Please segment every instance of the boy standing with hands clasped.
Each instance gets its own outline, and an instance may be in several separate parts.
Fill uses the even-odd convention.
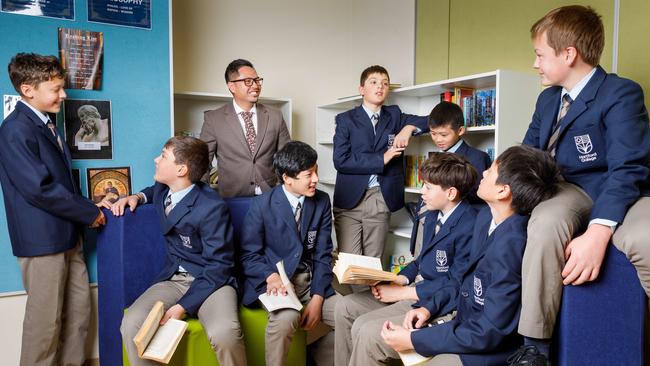
[[[154,284],[145,291],[126,311],[121,326],[122,337],[131,365],[156,365],[156,362],[139,358],[133,339],[156,301],[163,301],[166,312],[160,322],[164,324],[169,318],[180,319],[186,314],[197,315],[215,352],[220,365],[247,365],[243,336],[238,317],[236,282],[233,272],[234,262],[233,231],[227,206],[220,195],[200,180],[208,167],[208,146],[203,141],[190,137],[172,137],[166,143],[161,153],[156,159],[155,184],[135,194],[121,199],[113,205],[112,212],[117,216],[123,215],[126,205],[133,211],[139,204],[153,204],[156,208],[167,247],[167,260]]]
[[[536,57],[534,65],[547,89],[540,94],[532,120],[524,140],[524,144],[549,151],[561,168],[565,182],[556,196],[540,205],[533,211],[528,230],[529,236],[523,263],[522,310],[519,331],[525,338],[525,347],[520,350],[518,366],[535,361],[545,365],[560,304],[563,285],[578,285],[597,279],[609,240],[634,264],[646,294],[650,295],[650,242],[647,238],[650,207],[650,131],[642,89],[635,82],[607,73],[598,65],[604,43],[603,25],[599,15],[592,8],[581,6],[567,6],[552,10],[532,26],[531,33]]]
[[[8,68],[10,80],[22,99],[0,127],[0,177],[13,253],[18,259],[25,289],[28,295],[24,317],[20,365],[82,365],[86,359],[84,344],[87,336],[91,305],[87,270],[83,255],[81,234],[84,226],[96,227],[105,224],[105,216],[93,202],[81,196],[72,176],[70,152],[47,113],[58,113],[66,94],[63,88],[65,71],[56,57],[19,53],[11,61]],[[110,207],[109,203],[101,202],[99,206]]]

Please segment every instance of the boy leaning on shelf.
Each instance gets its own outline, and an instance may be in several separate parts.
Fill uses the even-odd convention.
[[[466,131],[464,124],[464,118],[462,110],[457,104],[445,101],[442,101],[432,109],[428,118],[429,132],[432,140],[436,147],[443,151],[457,154],[463,157],[469,161],[479,175],[490,166],[491,162],[488,154],[469,145],[462,137]],[[414,223],[410,239],[410,252],[416,257],[420,251],[423,243],[422,241],[427,213],[427,209],[420,198],[415,206],[414,219]],[[478,186],[478,179],[469,193],[467,199],[470,204],[485,204],[476,194]]]
[[[421,190],[423,203],[427,209],[427,224],[424,229],[424,245],[418,257],[399,273],[394,283],[385,283],[374,286],[371,292],[366,291],[350,294],[340,299],[337,304],[335,314],[336,324],[335,365],[349,365],[353,346],[359,338],[362,331],[364,337],[372,337],[375,342],[381,342],[379,332],[385,319],[393,319],[400,322],[413,305],[426,302],[429,296],[439,288],[459,283],[463,273],[458,272],[469,256],[470,242],[476,216],[476,212],[465,199],[474,185],[477,175],[470,163],[461,156],[450,153],[435,153],[419,168],[425,182]]]
[[[121,199],[113,205],[112,212],[117,216],[122,216],[127,205],[132,211],[140,204],[153,204],[160,219],[163,235],[167,244],[167,260],[155,283],[141,295],[126,311],[121,326],[123,340],[131,365],[155,365],[153,361],[140,359],[133,339],[147,315],[157,301],[162,301],[166,310],[161,325],[171,318],[180,319],[186,314],[197,315],[215,352],[220,365],[247,365],[242,332],[238,318],[236,282],[232,272],[234,265],[233,231],[227,206],[221,197],[200,179],[208,167],[207,145],[201,140],[190,137],[172,137],[165,144],[161,153],[155,160],[155,184],[135,194]]]
[[[427,130],[426,118],[402,113],[398,106],[384,106],[389,93],[389,75],[385,68],[377,65],[366,68],[361,74],[359,91],[362,97],[362,105],[340,114],[336,116],[336,126],[334,138],[333,159],[337,174],[334,196],[334,220],[339,252],[343,252],[376,257],[382,256],[391,213],[398,210],[404,206],[404,174],[402,154],[414,132]]]
[[[539,95],[531,123],[524,139],[524,144],[549,151],[561,168],[565,182],[556,196],[542,204],[533,211],[528,229],[529,235],[522,272],[523,288],[522,310],[519,331],[525,337],[525,346],[518,355],[520,366],[534,361],[545,365],[560,305],[563,285],[579,285],[597,278],[609,241],[623,252],[636,268],[643,288],[650,296],[650,242],[647,238],[650,207],[650,130],[642,89],[635,82],[607,73],[598,65],[604,43],[604,27],[599,15],[592,8],[581,6],[567,6],[552,10],[532,26],[531,33],[536,57],[534,67],[539,73],[543,85],[550,86]]]
[[[70,151],[47,113],[58,113],[66,94],[63,87],[65,71],[55,56],[20,53],[11,59],[8,68],[10,80],[22,99],[0,127],[0,177],[7,217],[8,230],[14,254],[18,259],[27,297],[23,327],[20,365],[48,364],[82,365],[85,361],[84,343],[88,332],[91,305],[87,271],[82,248],[82,231],[84,226],[96,227],[105,224],[105,216],[93,202],[81,196],[72,176]],[[108,207],[108,203],[103,202],[98,205]]]
[[[243,304],[247,306],[255,305],[260,295],[264,293],[280,296],[288,294],[277,270],[277,263],[281,261],[297,296],[304,305],[302,313],[294,309],[286,308],[269,312],[265,340],[265,352],[266,365],[279,366],[284,365],[292,338],[298,327],[311,331],[320,321],[334,327],[334,307],[339,297],[331,286],[333,276],[332,268],[331,212],[329,196],[315,187],[318,182],[316,150],[301,141],[291,141],[274,155],[273,166],[278,177],[282,184],[253,199],[243,225],[241,256],[244,280]],[[326,359],[315,359],[316,363],[320,365],[331,363],[333,349],[323,353],[319,348],[315,353],[324,355]]]
[[[473,232],[469,261],[464,262],[463,275],[459,289],[455,286],[447,286],[436,290],[422,307],[409,311],[401,326],[389,321],[384,322],[381,332],[382,342],[371,344],[365,341],[370,338],[361,331],[351,361],[359,360],[355,365],[378,364],[387,358],[396,358],[398,353],[413,350],[423,356],[434,356],[425,365],[446,366],[505,365],[508,355],[521,345],[521,337],[517,334],[521,297],[521,268],[526,239],[527,216],[537,204],[555,193],[560,176],[554,161],[547,153],[525,146],[515,146],[503,152],[483,175],[477,193],[489,206],[479,212]],[[428,324],[428,320],[450,313],[453,309],[458,312],[452,321],[436,321]],[[369,352],[371,361],[363,361],[365,352]]]

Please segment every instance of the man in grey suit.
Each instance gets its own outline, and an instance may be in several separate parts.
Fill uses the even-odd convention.
[[[210,162],[216,155],[219,171],[218,188],[219,194],[223,197],[250,196],[261,194],[277,185],[277,178],[272,169],[273,154],[284,146],[291,139],[282,115],[279,111],[257,103],[261,90],[263,79],[259,77],[252,64],[248,60],[236,59],[228,65],[225,72],[225,79],[228,87],[233,96],[233,101],[215,110],[205,112],[204,123],[199,137],[208,144]]]

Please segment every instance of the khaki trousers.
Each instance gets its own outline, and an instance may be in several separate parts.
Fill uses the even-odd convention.
[[[85,345],[90,317],[91,304],[87,270],[80,241],[76,247],[61,253],[35,257],[18,257],[23,280],[23,284],[28,296],[26,306],[23,329],[20,366],[71,365],[82,365],[86,360]]]
[[[293,309],[281,309],[268,313],[268,320],[265,337],[265,358],[267,366],[281,366],[285,364],[292,338],[299,325],[301,313]],[[314,357],[314,360],[318,366],[328,365],[333,363],[332,354],[334,351],[330,333],[326,335],[321,339],[314,342],[310,347],[310,351]],[[295,291],[302,304],[306,304],[311,300],[310,287],[312,278],[310,273],[297,273],[291,280]],[[341,295],[336,294],[325,299],[322,306],[321,315],[321,322],[333,328],[335,327],[334,318],[335,306]],[[330,349],[323,349],[326,347]]]
[[[569,183],[562,183],[559,192],[552,198],[539,204],[533,211],[528,226],[528,238],[522,266],[522,307],[518,333],[531,338],[550,339],[552,336],[560,305],[563,286],[561,272],[565,266],[564,249],[574,236],[587,226],[593,201],[581,188]],[[636,268],[643,288],[650,296],[650,241],[647,237],[647,229],[650,225],[650,197],[642,197],[629,209],[622,223],[618,225],[612,239],[613,244],[622,251]]]
[[[232,286],[223,286],[210,295],[199,308],[198,318],[202,325],[215,352],[220,365],[247,365],[243,336],[238,317],[237,293]],[[194,278],[188,273],[174,275],[170,280],[157,283],[148,289],[129,307],[122,320],[121,331],[124,345],[126,349],[131,366],[159,365],[159,363],[149,360],[140,359],[137,354],[137,350],[132,340],[139,330],[144,320],[156,301],[162,301],[166,310],[176,304],[189,288]]]
[[[337,238],[338,248],[337,252],[342,252],[377,257],[381,258],[383,253],[391,215],[390,211],[386,205],[379,187],[375,187],[366,190],[365,195],[357,206],[351,209],[347,209],[333,208],[334,221]]]

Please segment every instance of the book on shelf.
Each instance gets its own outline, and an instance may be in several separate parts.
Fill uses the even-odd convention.
[[[395,273],[387,272],[382,269],[380,258],[340,252],[333,268],[334,273],[341,284],[349,284],[374,285],[380,282],[390,282],[395,281],[397,277]]]
[[[283,261],[279,261],[276,265],[281,279],[287,291],[287,295],[282,295],[280,294],[276,295],[264,293],[258,296],[258,298],[268,312],[271,312],[279,309],[290,308],[298,311],[302,310],[303,306],[297,296],[292,284],[289,279],[284,268]]]
[[[476,90],[471,88],[459,87],[454,87],[453,91],[450,90],[440,94],[440,101],[446,101],[458,104],[463,112],[465,127],[470,127],[489,126],[494,125],[495,121],[496,97],[496,89],[492,88]]]
[[[410,351],[398,352],[398,354],[404,366],[415,366],[420,365],[433,358],[429,356],[423,356],[419,354],[414,350],[408,350]]]
[[[389,257],[390,268],[390,272],[397,274],[403,269],[410,264],[413,259],[412,255],[408,252],[406,253],[398,253],[394,254]]]
[[[427,158],[427,155],[406,155],[405,158],[406,162],[405,163],[405,186],[418,188],[423,185],[423,180],[421,176],[419,171],[419,167],[423,165]]]
[[[157,301],[152,308],[135,337],[133,338],[139,357],[143,359],[147,359],[167,364],[170,360],[178,345],[187,327],[187,322],[181,320],[170,318],[164,325],[160,325],[160,321],[164,315],[164,305],[161,301]]]

